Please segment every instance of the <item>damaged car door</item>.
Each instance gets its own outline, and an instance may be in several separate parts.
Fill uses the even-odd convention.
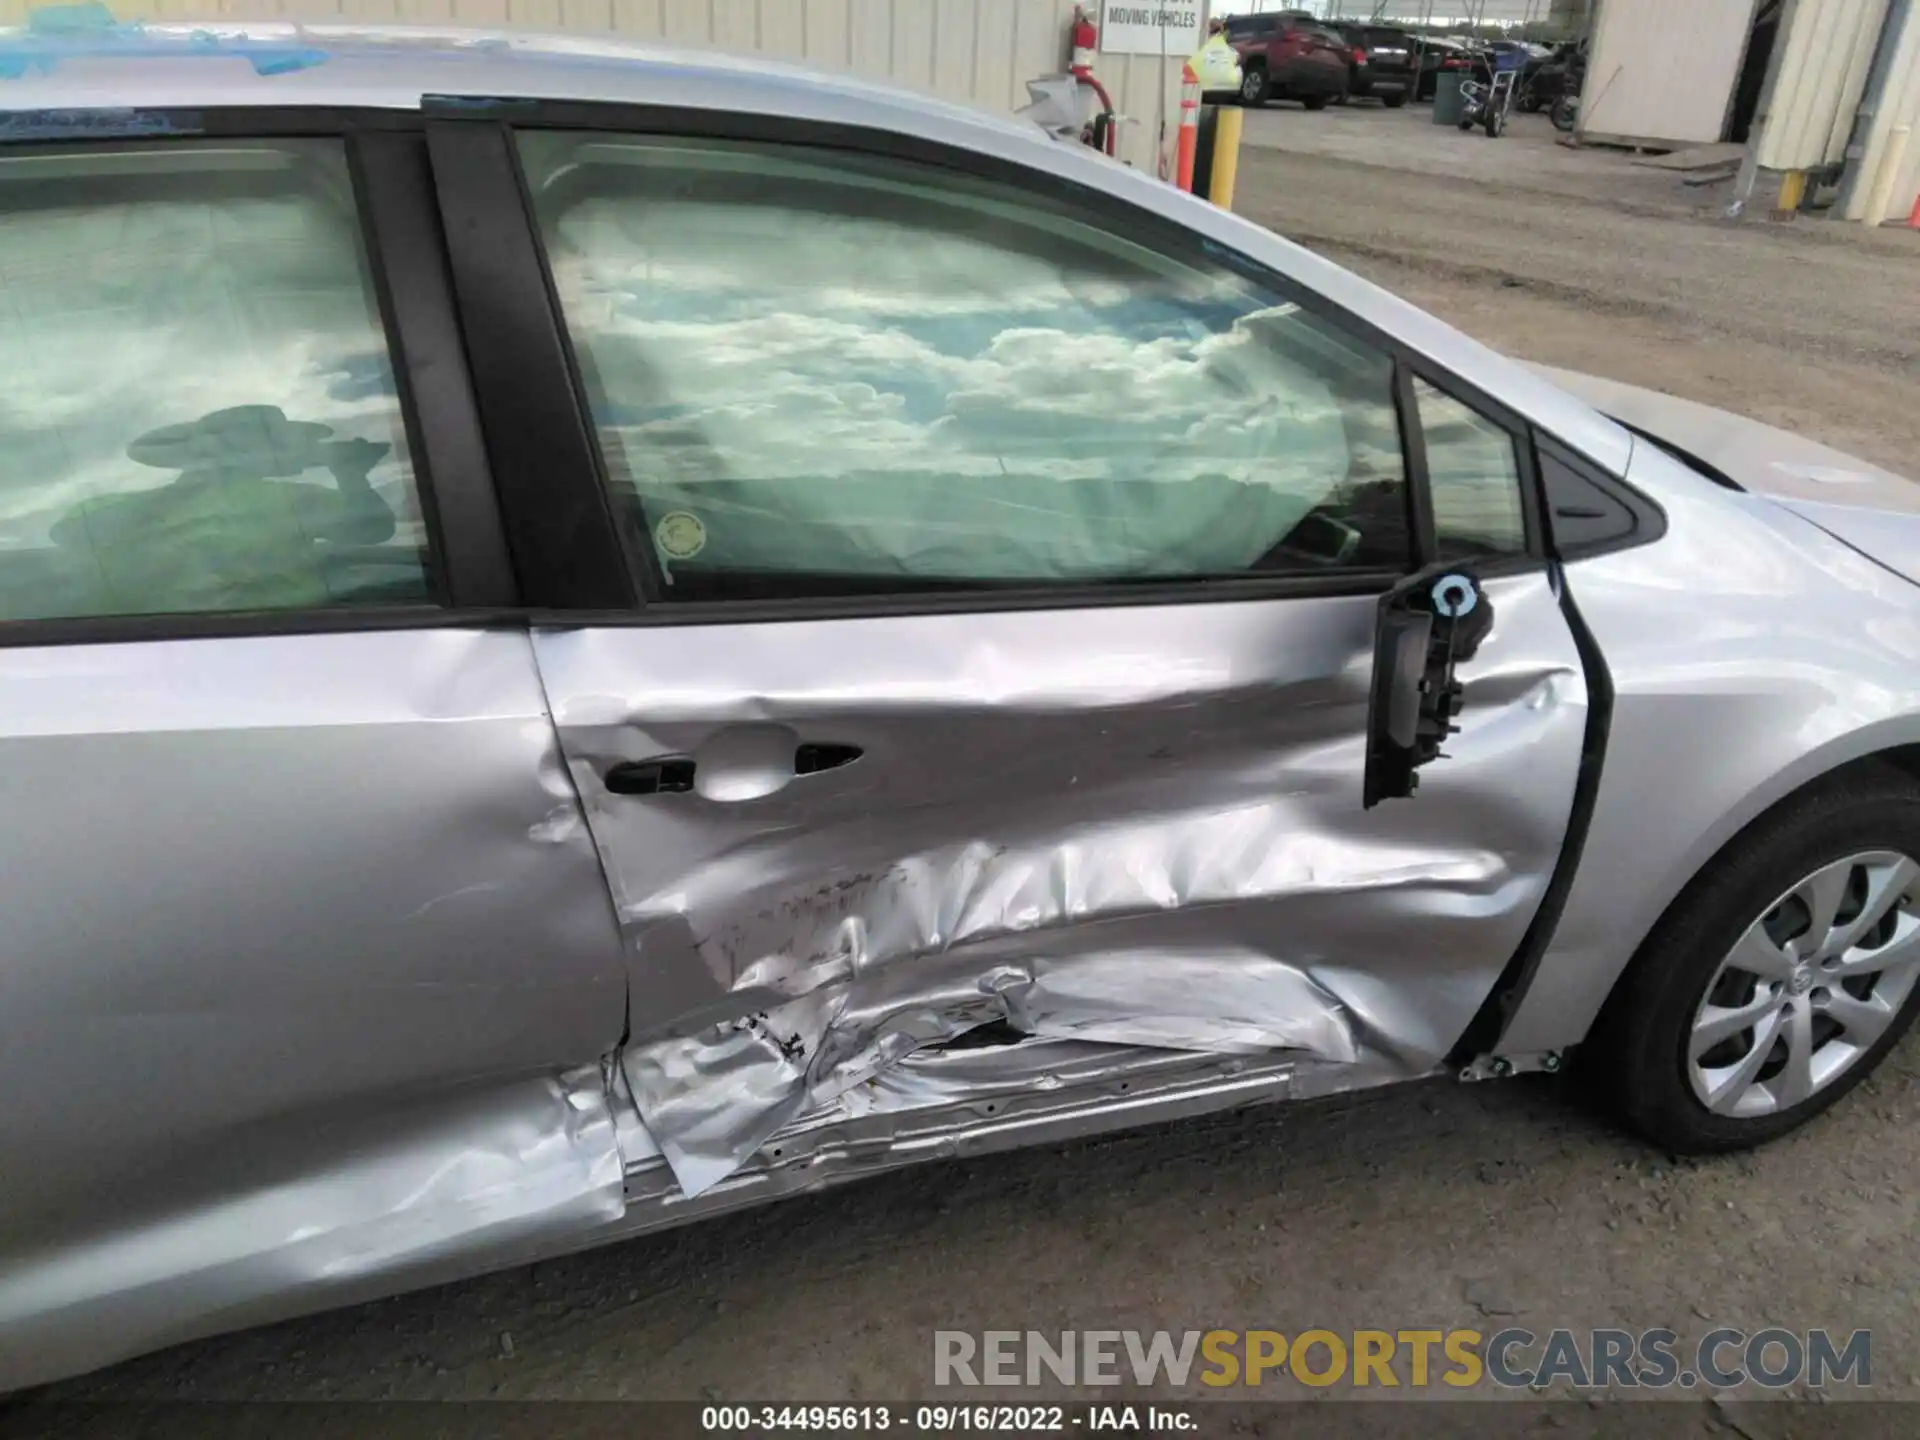
[[[1454,1044],[1521,943],[1563,848],[1582,754],[1587,681],[1523,500],[1524,436],[1315,297],[1146,215],[1069,203],[1043,187],[862,149],[573,130],[523,130],[516,150],[590,419],[606,510],[644,602],[625,615],[555,616],[533,638],[555,722],[613,888],[632,978],[626,1084],[680,1190],[695,1195],[789,1152],[778,1138],[882,1115],[881,1141],[931,1112],[979,1125],[997,1076],[1049,1091],[1091,1129],[1107,1106],[1137,1121],[1153,1113],[1127,1100],[1129,1066],[1272,1067],[1268,1095],[1341,1088],[1430,1071]],[[1416,800],[1363,805],[1369,692],[1380,598],[1424,563],[1465,566],[1485,623],[1455,659],[1464,702]]]

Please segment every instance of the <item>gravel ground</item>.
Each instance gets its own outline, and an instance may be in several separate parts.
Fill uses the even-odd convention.
[[[1612,171],[1580,171],[1577,193],[1496,185],[1466,173],[1417,173],[1262,146],[1245,152],[1237,208],[1513,355],[1645,386],[1753,416],[1920,479],[1920,234],[1901,229],[1871,233],[1814,219],[1726,224],[1695,212],[1725,201],[1725,186],[1708,201],[1681,197],[1677,180],[1615,162]],[[1441,132],[1460,146],[1462,165],[1507,142]],[[1265,127],[1297,118],[1283,111],[1252,117]],[[1280,134],[1327,143],[1316,131],[1295,129]],[[1522,116],[1521,129],[1545,129],[1540,117]]]
[[[1694,1338],[1715,1326],[1872,1329],[1877,1394],[1920,1399],[1920,1126],[1920,1082],[1912,1040],[1839,1113],[1757,1155],[1679,1164],[1597,1124],[1547,1080],[1464,1087],[1441,1082],[1342,1101],[1236,1114],[1080,1145],[893,1176],[692,1229],[408,1297],[181,1348],[47,1391],[52,1398],[898,1398],[928,1391],[934,1328],[1313,1328],[1666,1326]],[[1544,194],[1262,148],[1246,157],[1241,208],[1513,352],[1726,405],[1910,472],[1920,440],[1920,249],[1903,236],[1849,237],[1810,225],[1719,227],[1667,208],[1575,195]]]

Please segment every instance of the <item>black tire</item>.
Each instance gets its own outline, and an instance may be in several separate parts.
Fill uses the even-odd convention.
[[[1506,118],[1504,110],[1498,107],[1489,107],[1481,123],[1488,138],[1499,138],[1504,131]]]
[[[1240,103],[1244,106],[1258,108],[1266,104],[1270,94],[1270,78],[1264,68],[1250,67],[1243,72],[1239,93]]]
[[[1578,1071],[1590,1095],[1651,1141],[1677,1154],[1709,1154],[1749,1148],[1779,1138],[1831,1107],[1871,1073],[1920,1013],[1920,984],[1915,987],[1883,1034],[1849,1067],[1796,1106],[1748,1118],[1715,1114],[1697,1097],[1687,1074],[1687,1047],[1694,1015],[1735,942],[1780,896],[1825,865],[1863,851],[1890,850],[1920,858],[1920,781],[1889,765],[1857,766],[1777,806],[1734,839],[1676,899],[1628,967],[1579,1056]]]
[[[1458,129],[1464,132],[1468,131],[1473,128],[1474,122],[1473,118],[1469,115],[1462,117],[1457,123]]]
[[[1557,130],[1570,134],[1576,127],[1578,112],[1578,96],[1565,96],[1555,102],[1550,113],[1551,122]]]
[[[1321,111],[1327,108],[1334,98],[1326,95],[1303,96],[1301,102],[1308,111]],[[1341,97],[1343,104],[1345,96]]]
[[[1382,97],[1382,104],[1389,109],[1397,109],[1405,107],[1408,102],[1408,96],[1404,92]]]

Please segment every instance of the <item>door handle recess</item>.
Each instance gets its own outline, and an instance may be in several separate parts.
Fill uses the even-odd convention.
[[[817,773],[848,765],[862,756],[864,750],[854,745],[828,743],[805,743],[797,747],[794,760],[794,772],[797,777]]]
[[[696,765],[692,760],[679,759],[621,763],[610,768],[605,775],[605,784],[609,792],[622,795],[647,795],[659,793],[685,793],[694,790]]]
[[[781,787],[791,779],[840,768],[862,758],[862,747],[833,743],[804,743],[794,748],[790,771],[785,778],[761,771],[742,788],[737,767],[723,763],[709,765],[707,773],[716,781],[717,789],[700,791],[710,798],[728,799],[751,798],[747,791],[763,795]],[[696,760],[682,758],[619,763],[606,771],[605,784],[609,793],[630,796],[695,792],[699,773]],[[728,776],[736,782],[729,786]]]

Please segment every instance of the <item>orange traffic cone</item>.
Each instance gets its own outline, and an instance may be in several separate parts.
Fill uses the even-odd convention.
[[[1200,81],[1190,61],[1183,65],[1180,117],[1176,148],[1176,183],[1179,189],[1191,193],[1193,186],[1201,96]]]

